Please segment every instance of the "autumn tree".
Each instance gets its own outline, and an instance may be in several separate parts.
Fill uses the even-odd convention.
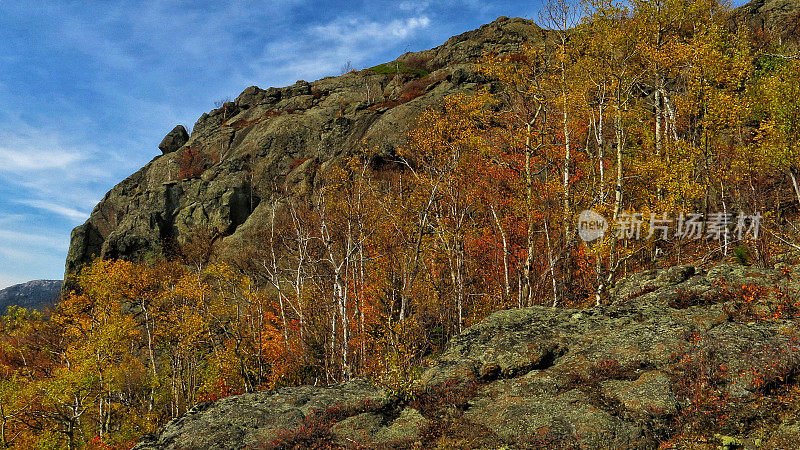
[[[754,113],[761,122],[756,136],[754,149],[765,168],[785,174],[791,181],[798,203],[800,203],[800,184],[798,184],[798,173],[800,169],[800,84],[800,63],[797,59],[772,57],[776,60],[770,62],[774,69],[757,80],[751,89]]]

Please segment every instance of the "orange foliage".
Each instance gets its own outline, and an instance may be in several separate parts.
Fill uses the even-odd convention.
[[[218,157],[214,154],[210,155],[198,149],[191,147],[186,147],[180,155],[179,164],[179,177],[182,179],[198,177],[211,165],[218,162]]]

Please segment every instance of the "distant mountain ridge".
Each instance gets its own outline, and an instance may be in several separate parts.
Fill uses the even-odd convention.
[[[8,307],[12,305],[16,305],[24,308],[42,311],[48,307],[54,305],[59,296],[62,284],[62,280],[33,280],[25,283],[14,285],[4,289],[0,290],[0,312],[5,313]]]

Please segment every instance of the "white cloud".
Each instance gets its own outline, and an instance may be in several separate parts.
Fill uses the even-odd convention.
[[[424,15],[420,16],[394,20],[387,23],[373,22],[365,22],[361,19],[353,18],[338,20],[325,25],[312,27],[310,31],[320,40],[331,40],[338,45],[346,45],[368,41],[374,44],[384,42],[394,42],[398,39],[406,39],[416,31],[426,28],[430,25],[430,19]]]
[[[66,168],[82,159],[80,156],[73,153],[53,150],[12,149],[0,147],[0,160],[2,164],[0,171],[28,171],[37,170],[60,169]]]
[[[299,79],[314,80],[325,76],[338,75],[338,71],[346,61],[350,61],[357,67],[370,61],[377,55],[388,49],[410,41],[417,33],[430,27],[431,21],[426,14],[418,14],[411,17],[401,18],[382,22],[354,16],[340,17],[321,25],[313,25],[299,31],[290,38],[271,42],[265,48],[261,56],[247,65],[246,75],[242,76],[242,84],[259,84],[266,79],[278,85],[288,85]]]
[[[18,225],[24,222],[27,218],[25,215],[21,214],[8,214],[0,215],[0,227],[12,225]]]
[[[22,232],[16,230],[0,229],[0,247],[8,249],[11,248],[18,249],[22,243],[27,247],[32,247],[38,249],[65,251],[68,247],[69,237],[62,236],[54,237],[51,235],[45,235]],[[6,243],[10,245],[3,247],[1,243]]]
[[[0,172],[24,172],[50,170],[65,170],[88,157],[83,151],[75,148],[68,148],[56,134],[40,129],[35,129],[27,124],[17,122],[14,127],[0,131],[0,168]]]
[[[35,279],[59,279],[63,277],[64,257],[67,247],[66,241],[60,244],[42,236],[37,236],[24,233],[11,232],[11,236],[4,236],[8,233],[0,230],[0,289],[16,284],[25,282]],[[23,242],[15,240],[8,239],[33,239],[33,242]]]
[[[0,163],[0,188],[6,191],[4,201],[27,202],[28,206],[37,206],[29,203],[35,201],[52,202],[56,198],[58,203],[79,211],[92,208],[99,194],[98,187],[107,190],[120,176],[114,171],[117,166],[127,173],[133,170],[121,163],[113,166],[109,164],[108,150],[102,151],[97,144],[78,134],[69,136],[68,131],[56,131],[43,124],[29,122],[18,117],[0,114]],[[13,192],[13,197],[9,199],[8,192]]]
[[[53,213],[73,221],[80,222],[84,221],[89,218],[89,213],[83,212],[73,208],[42,200],[22,200],[16,202],[21,204]]]
[[[30,262],[36,260],[36,252],[32,252],[28,249],[21,249],[18,247],[0,246],[0,256],[9,261],[12,261],[17,264],[23,261]],[[21,282],[28,281],[30,280],[21,280]]]

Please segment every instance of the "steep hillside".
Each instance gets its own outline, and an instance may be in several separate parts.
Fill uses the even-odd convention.
[[[694,448],[715,448],[722,444],[756,448],[798,448],[800,433],[796,419],[800,406],[796,377],[800,368],[800,331],[795,320],[773,319],[775,313],[798,303],[800,266],[766,270],[721,264],[706,271],[690,265],[640,273],[619,284],[609,306],[578,310],[538,307],[500,311],[453,339],[445,353],[431,364],[422,375],[415,395],[402,398],[362,380],[329,387],[306,386],[230,397],[211,403],[202,403],[138,444],[137,449],[220,448],[340,448],[656,448],[661,441]]]
[[[9,306],[14,305],[22,307],[41,311],[50,306],[54,305],[60,293],[62,282],[61,280],[37,280],[11,286],[0,291],[0,310],[4,313]]]
[[[310,82],[300,81],[289,87],[264,90],[254,86],[247,88],[232,102],[201,116],[188,136],[179,128],[170,133],[160,147],[165,154],[156,158],[111,190],[96,207],[87,222],[73,230],[65,273],[72,274],[93,256],[136,259],[180,242],[200,227],[221,239],[216,248],[221,249],[262,227],[268,220],[268,208],[260,201],[270,196],[274,189],[284,189],[292,195],[304,195],[312,189],[317,171],[335,159],[365,147],[377,147],[386,155],[405,141],[408,130],[422,111],[436,104],[447,95],[476,90],[486,80],[470,70],[470,64],[487,51],[505,51],[519,46],[522,41],[540,41],[546,33],[531,22],[520,19],[501,18],[492,23],[450,39],[443,45],[431,50],[403,55],[396,61],[372,68]]]

